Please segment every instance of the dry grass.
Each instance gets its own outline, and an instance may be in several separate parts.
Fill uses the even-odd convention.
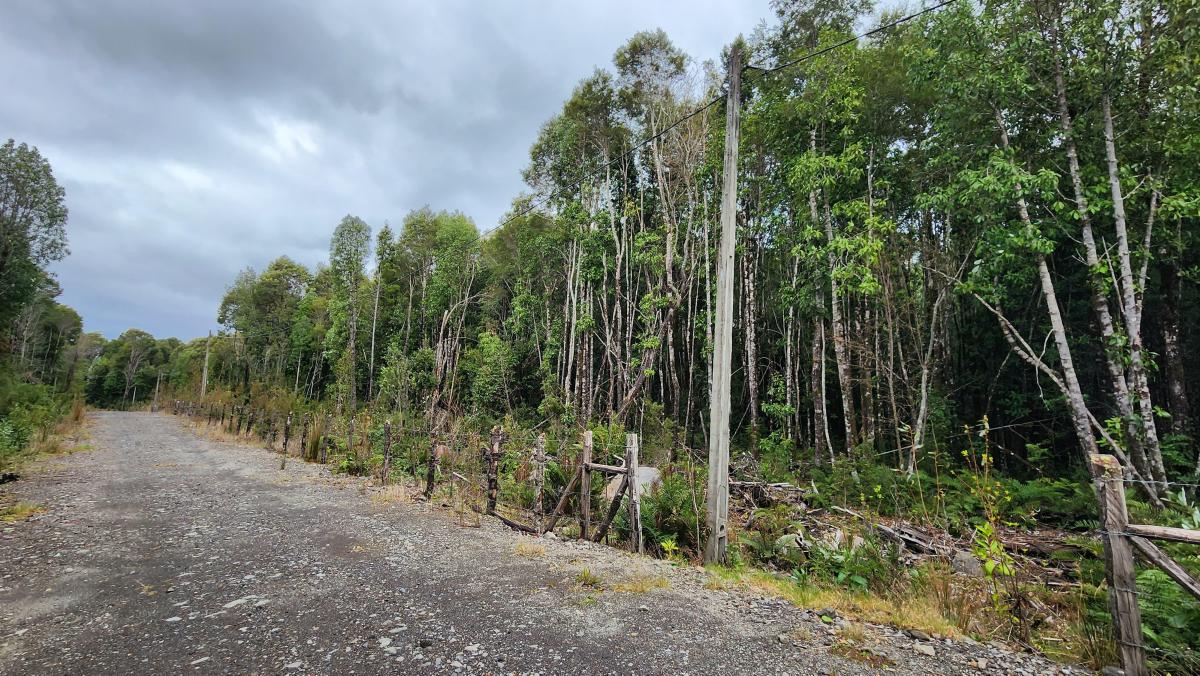
[[[386,508],[395,504],[409,504],[413,502],[411,494],[405,488],[402,484],[386,486],[371,493],[371,502],[374,507],[380,509]]]
[[[960,630],[942,614],[936,598],[928,593],[916,592],[903,598],[894,599],[865,594],[838,587],[801,586],[791,579],[767,572],[752,570],[740,571],[714,567],[709,569],[710,579],[705,588],[714,589],[746,589],[787,600],[796,606],[811,609],[832,608],[844,617],[870,623],[891,625],[899,628],[918,629],[933,635],[955,637],[961,634]]]
[[[38,505],[27,502],[18,502],[14,504],[0,508],[0,522],[7,523],[14,523],[25,520],[37,514],[43,513],[45,509]]]
[[[514,551],[516,555],[531,558],[539,558],[544,556],[546,552],[546,548],[543,544],[532,542],[522,538],[516,545]]]
[[[669,582],[666,577],[659,575],[652,575],[644,573],[636,573],[627,579],[613,585],[613,591],[617,592],[637,594],[643,594],[658,589],[664,589],[669,586]]]
[[[862,625],[857,623],[848,623],[837,632],[839,640],[845,641],[856,645],[865,643],[867,637],[864,629]]]

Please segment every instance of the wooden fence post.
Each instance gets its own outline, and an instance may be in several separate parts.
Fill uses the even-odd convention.
[[[288,455],[288,447],[291,435],[292,413],[290,410],[285,419],[283,431],[283,441],[281,453],[281,461],[280,470],[285,469]]]
[[[488,466],[487,471],[487,515],[495,514],[498,495],[498,462],[501,452],[501,446],[503,435],[502,428],[498,425],[492,429],[487,457]]]
[[[640,486],[638,478],[639,464],[639,439],[637,434],[628,432],[626,442],[626,464],[629,480],[629,514],[631,545],[632,550],[640,554],[644,552],[641,518],[640,501]]]
[[[540,432],[536,440],[533,461],[535,489],[535,502],[534,506],[535,528],[541,536],[544,517],[544,477],[546,461],[545,448],[545,432]]]
[[[1148,674],[1142,636],[1140,612],[1137,597],[1132,547],[1127,534],[1128,519],[1121,466],[1114,456],[1093,454],[1090,459],[1097,492],[1103,531],[1106,576],[1109,589],[1109,607],[1113,622],[1115,638],[1126,676],[1144,676]]]
[[[332,442],[332,414],[327,413],[326,415],[322,441],[320,447],[320,460],[321,464],[326,464],[328,460],[328,454],[329,448]]]
[[[383,430],[384,458],[381,481],[383,486],[387,487],[391,468],[391,421],[385,421]]]
[[[307,412],[303,414],[301,422],[301,432],[299,445],[301,446],[299,456],[304,460],[309,460],[308,453],[307,441],[310,423],[310,414]]]
[[[347,433],[347,440],[348,444],[347,449],[347,458],[353,458],[357,461],[358,457],[355,448],[354,430],[355,426],[355,416],[352,414],[348,420]]]
[[[427,499],[431,498],[434,488],[438,463],[438,445],[436,435],[431,434],[429,457],[427,468],[426,485],[423,495]]]
[[[593,433],[590,429],[583,433],[581,461],[580,518],[580,539],[587,540],[590,527],[591,490],[591,473],[588,466],[592,462],[593,440]]]

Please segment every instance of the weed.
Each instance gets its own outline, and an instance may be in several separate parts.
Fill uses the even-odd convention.
[[[14,504],[6,507],[0,508],[0,522],[9,523],[13,523],[25,520],[46,510],[42,507],[33,503],[23,502],[18,502]]]
[[[619,592],[639,594],[643,594],[656,589],[666,589],[669,585],[668,580],[663,576],[638,573],[625,580],[614,585],[612,590]]]
[[[517,555],[530,558],[539,558],[545,555],[546,551],[545,545],[538,543],[530,542],[523,539],[516,544],[514,551]]]
[[[582,587],[598,590],[603,590],[605,587],[603,578],[599,575],[587,568],[583,568],[576,576],[575,580],[578,585]]]

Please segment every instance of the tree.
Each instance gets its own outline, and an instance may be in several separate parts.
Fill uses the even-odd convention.
[[[0,322],[6,323],[33,297],[42,280],[42,268],[49,263],[60,260],[68,253],[65,229],[68,213],[65,203],[65,191],[58,185],[49,163],[36,148],[10,139],[0,147]]]
[[[330,246],[330,263],[334,288],[334,296],[339,317],[348,318],[348,324],[343,331],[332,334],[335,340],[345,337],[346,343],[345,348],[327,343],[326,348],[331,354],[341,355],[335,366],[339,374],[339,385],[346,397],[348,411],[354,413],[357,408],[357,391],[356,376],[358,361],[356,349],[359,309],[359,291],[370,246],[370,227],[356,216],[346,215],[339,224],[333,234]]]

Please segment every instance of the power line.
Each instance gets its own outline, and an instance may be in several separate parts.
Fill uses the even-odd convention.
[[[958,1],[959,0],[945,0],[937,4],[900,18],[894,21],[858,35],[850,37],[836,43],[808,53],[792,60],[771,68],[755,68],[761,70],[763,75],[768,75],[823,55],[845,46],[855,43],[861,39],[872,36],[907,22],[928,13],[941,9]]]

